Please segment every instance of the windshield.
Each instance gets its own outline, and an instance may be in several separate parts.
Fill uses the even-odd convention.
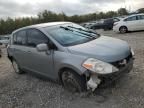
[[[56,25],[58,26],[45,27],[44,30],[49,34],[58,42],[62,45],[65,46],[71,46],[84,43],[95,39],[99,37],[99,36],[96,32],[92,31],[73,23],[66,23],[68,24]]]

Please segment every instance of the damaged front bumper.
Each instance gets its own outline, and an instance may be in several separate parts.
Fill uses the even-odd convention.
[[[87,82],[87,87],[88,91],[90,89],[92,89],[93,92],[96,88],[97,88],[101,81],[96,74],[92,75],[91,75],[89,80]]]
[[[93,92],[98,86],[98,85],[102,84],[106,84],[110,82],[112,83],[114,81],[121,77],[123,74],[128,73],[132,70],[133,66],[133,59],[131,59],[124,67],[119,69],[119,71],[110,73],[111,74],[91,74],[89,75],[89,79],[87,81],[87,87],[88,91],[90,88]]]

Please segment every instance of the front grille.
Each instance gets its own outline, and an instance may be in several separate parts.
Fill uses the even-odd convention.
[[[119,69],[120,69],[126,66],[132,58],[132,54],[129,55],[129,56],[121,60],[114,62],[111,63],[111,64]]]

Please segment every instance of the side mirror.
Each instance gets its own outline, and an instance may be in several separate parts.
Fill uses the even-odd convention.
[[[43,43],[42,44],[38,44],[36,47],[37,51],[42,52],[50,51],[49,50],[49,48],[47,44]]]

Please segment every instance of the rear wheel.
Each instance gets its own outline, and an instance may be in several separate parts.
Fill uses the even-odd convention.
[[[126,33],[128,31],[127,27],[123,26],[122,27],[121,26],[119,30],[120,32],[121,33]]]
[[[20,68],[16,61],[14,60],[12,60],[12,65],[14,69],[15,73],[20,74],[24,73]]]
[[[86,80],[84,76],[81,76],[79,75],[75,72],[71,70],[67,69],[68,70],[64,70],[61,75],[62,82],[64,86],[64,89],[65,87],[68,91],[73,92],[82,92],[86,90]]]

